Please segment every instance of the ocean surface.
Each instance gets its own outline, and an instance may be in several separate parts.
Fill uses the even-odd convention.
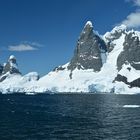
[[[70,95],[57,95],[59,94],[53,95],[19,95],[13,94],[15,95],[0,95],[0,140],[140,140],[140,95],[106,95],[98,94],[84,95],[80,94]]]

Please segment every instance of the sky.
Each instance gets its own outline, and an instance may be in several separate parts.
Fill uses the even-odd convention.
[[[135,28],[139,30],[140,24],[140,0],[0,0],[0,62],[1,64],[7,61],[8,57],[15,54],[20,71],[24,74],[33,71],[37,71],[41,76],[46,74],[57,66],[62,65],[68,62],[72,58],[78,37],[84,26],[87,21],[92,21],[94,30],[98,31],[102,35],[106,32],[111,30],[114,26],[122,24],[126,25],[130,28]]]

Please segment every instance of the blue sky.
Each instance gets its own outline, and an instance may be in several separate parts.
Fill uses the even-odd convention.
[[[36,71],[42,75],[46,74],[56,66],[64,64],[70,60],[73,55],[74,49],[79,35],[86,21],[90,20],[93,22],[94,30],[97,30],[100,34],[104,34],[106,31],[110,31],[116,24],[124,23],[129,27],[138,28],[139,30],[140,20],[137,18],[140,17],[140,0],[0,0],[0,64],[6,61],[10,54],[16,55],[20,70],[23,74],[27,73],[31,71]]]

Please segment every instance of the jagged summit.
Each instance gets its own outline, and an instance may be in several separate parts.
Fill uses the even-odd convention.
[[[106,43],[108,52],[110,52],[114,49],[115,45],[113,42],[114,40],[118,39],[123,35],[121,34],[125,34],[127,29],[128,28],[124,25],[119,25],[121,26],[117,26],[113,28],[110,32],[106,32],[103,37],[103,38]]]
[[[75,51],[74,50],[74,55],[68,67],[68,69],[72,71],[77,68],[80,69],[93,69],[93,71],[100,71],[101,68],[103,64],[102,65],[101,50],[102,48],[106,48],[105,43],[93,30],[93,27],[91,22],[89,20],[84,27],[84,28],[81,33],[78,40]]]
[[[13,55],[11,55],[8,60],[9,63],[14,64],[15,64],[15,65],[17,68],[16,64],[17,66],[16,61],[16,57]]]
[[[123,33],[125,33],[127,29],[126,25],[123,25],[123,24],[119,26],[115,26],[110,32],[106,32],[103,38],[104,38],[105,41],[109,42],[114,40],[115,39],[119,38],[122,34]]]
[[[79,38],[80,40],[80,37],[88,37],[90,33],[91,35],[93,31],[93,26],[91,21],[87,21],[87,22],[84,27]]]
[[[112,31],[113,32],[117,31],[118,32],[125,31],[127,28],[127,26],[123,24],[117,26],[115,26]]]
[[[0,66],[0,82],[4,81],[8,76],[13,74],[16,75],[21,75],[20,70],[19,72],[18,66],[16,61],[16,57],[13,55],[11,55],[8,60],[7,63],[4,63],[3,66]]]
[[[8,72],[11,74],[15,74],[13,73],[18,74],[20,74],[17,63],[16,58],[14,55],[11,55],[9,58],[7,63],[5,65],[4,63],[3,70],[3,74],[6,74]]]
[[[84,27],[84,28],[89,27],[93,28],[93,25],[91,21],[87,21]]]
[[[12,54],[9,58],[9,60],[16,60],[16,57],[13,55]]]

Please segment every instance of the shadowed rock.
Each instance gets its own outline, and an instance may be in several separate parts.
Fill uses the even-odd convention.
[[[136,70],[140,70],[140,44],[139,37],[135,35],[135,32],[131,32],[128,34],[126,34],[125,41],[123,45],[124,46],[123,51],[123,53],[122,51],[118,57],[117,62],[118,71],[119,70],[121,70],[123,64],[130,63],[130,65],[136,69]]]
[[[70,62],[69,66],[68,67],[69,70],[73,71],[75,68],[87,70],[85,69],[93,69],[95,71],[100,71],[101,68],[103,64],[102,65],[101,53],[101,49],[105,49],[106,47],[105,43],[97,34],[93,32],[93,27],[91,22],[89,21],[88,21],[85,26],[78,40],[76,48],[74,52],[74,55]]]
[[[21,74],[19,71],[16,60],[15,56],[11,55],[8,61],[5,65],[3,69],[3,74],[7,73],[8,72],[11,74],[16,74],[14,73],[19,74]]]
[[[140,87],[140,78],[133,80],[135,81],[129,82],[127,81],[127,77],[123,76],[119,74],[118,74],[114,81],[115,83],[115,81],[122,82],[128,85],[129,85],[130,88],[136,87]]]

